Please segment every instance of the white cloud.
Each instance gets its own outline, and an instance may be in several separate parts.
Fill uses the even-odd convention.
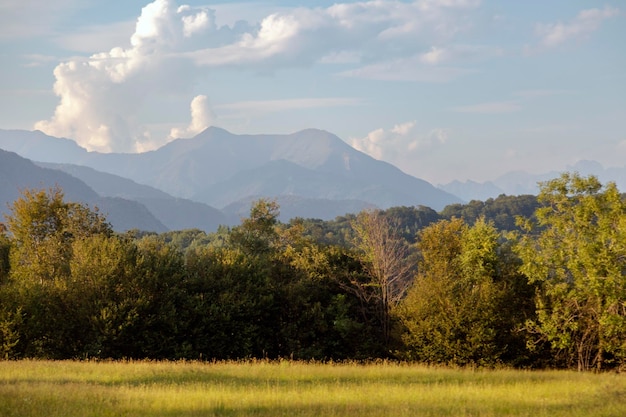
[[[135,31],[130,38],[131,48],[116,47],[107,52],[97,53],[86,59],[75,59],[59,64],[54,71],[55,80],[54,92],[61,99],[51,119],[37,122],[34,127],[51,135],[72,138],[87,149],[106,152],[113,151],[131,152],[144,148],[143,141],[152,140],[145,128],[137,123],[137,116],[142,104],[149,96],[165,90],[175,91],[186,83],[191,83],[192,79],[179,76],[178,71],[184,63],[168,57],[184,47],[184,18],[190,15],[177,13],[173,3],[166,0],[157,0],[142,9],[141,16],[137,19]],[[183,68],[184,72],[191,72],[192,68]],[[175,72],[179,77],[171,77]]]
[[[212,24],[207,10],[202,10],[197,13],[192,15],[183,16],[182,19],[184,25],[183,29],[183,33],[185,37],[190,37],[197,33],[199,33],[211,27],[211,23]],[[179,8],[179,13],[186,11],[188,9],[182,8],[184,9]]]
[[[206,48],[190,54],[199,65],[210,66],[235,65],[247,65],[251,63],[262,63],[282,66],[287,65],[300,66],[317,62],[336,62],[338,57],[344,62],[353,62],[355,56],[365,61],[376,61],[387,60],[417,53],[424,48],[424,43],[434,39],[445,41],[463,29],[463,19],[458,10],[477,6],[478,2],[468,1],[419,1],[408,3],[391,0],[378,0],[365,2],[339,3],[327,8],[301,8],[286,10],[271,14],[262,20],[257,31],[244,34],[237,42],[216,48]]]
[[[420,55],[420,61],[427,64],[438,64],[442,62],[448,58],[448,53],[445,49],[436,47],[432,47],[429,51]]]
[[[617,16],[621,11],[616,8],[605,6],[604,9],[591,9],[583,10],[573,19],[565,24],[561,22],[544,24],[540,23],[535,26],[535,34],[540,37],[540,43],[543,47],[550,48],[558,46],[570,40],[583,38],[587,36],[598,29],[604,20]]]
[[[410,3],[393,0],[383,0],[338,4],[325,8],[278,8],[258,22],[239,22],[231,26],[216,26],[215,10],[176,4],[175,0],[156,0],[144,6],[135,24],[134,32],[107,52],[94,53],[87,58],[74,58],[60,64],[54,69],[54,92],[60,100],[51,118],[37,122],[34,127],[54,136],[72,137],[89,150],[130,152],[142,149],[158,140],[138,121],[144,101],[163,93],[179,94],[191,91],[195,80],[206,72],[206,67],[232,66],[257,71],[313,65],[323,62],[360,67],[345,71],[341,75],[386,80],[402,80],[432,82],[446,82],[472,70],[437,66],[445,60],[452,60],[458,48],[447,48],[446,44],[466,26],[468,8],[476,8],[480,2],[465,0],[420,0]],[[323,107],[355,104],[353,99],[308,99],[263,102],[266,111],[279,111],[271,109]],[[82,32],[89,34],[82,41],[75,37],[57,38],[73,49],[86,50],[95,44],[93,34],[101,33],[102,28],[94,27]],[[195,131],[194,121],[203,119],[198,115],[187,129],[173,131],[179,133]],[[237,106],[257,107],[258,103],[248,102]],[[433,44],[442,45],[429,50]],[[196,107],[202,103],[194,101]]]
[[[207,96],[203,95],[198,95],[192,100],[190,105],[191,121],[188,127],[184,129],[176,128],[171,129],[170,134],[170,138],[183,138],[195,136],[213,124],[214,115]]]
[[[410,163],[424,156],[430,151],[444,144],[448,139],[449,130],[442,128],[437,128],[424,132],[418,132],[416,120],[398,124],[389,130],[381,128],[372,131],[362,138],[351,138],[350,143],[354,148],[368,154],[374,158],[387,161],[401,168],[407,168]]]
[[[396,125],[392,128],[391,132],[402,136],[406,136],[408,134],[412,131],[416,124],[415,120],[410,122],[406,122],[401,124]]]

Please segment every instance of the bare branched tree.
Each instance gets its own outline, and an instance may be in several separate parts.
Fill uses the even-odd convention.
[[[415,264],[411,262],[409,245],[401,236],[398,225],[386,216],[379,210],[367,210],[361,212],[356,218],[352,225],[356,238],[356,247],[360,252],[365,268],[371,281],[365,283],[356,281],[351,283],[353,292],[357,292],[360,298],[368,300],[376,300],[381,328],[385,344],[389,343],[392,320],[392,311],[404,296],[413,279]]]

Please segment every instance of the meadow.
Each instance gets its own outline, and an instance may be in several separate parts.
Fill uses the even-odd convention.
[[[541,371],[458,369],[382,362],[374,364],[329,364],[282,361],[219,362],[215,363],[130,361],[126,362],[36,361],[0,361],[0,417],[65,417],[126,416],[133,417],[154,416],[175,417],[226,416],[531,416],[626,416],[626,375],[613,373],[579,373],[568,371]]]

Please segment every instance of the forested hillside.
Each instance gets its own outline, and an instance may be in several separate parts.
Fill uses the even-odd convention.
[[[115,234],[103,216],[83,205],[66,201],[62,189],[27,190],[14,202],[0,232],[0,354],[5,358],[121,358],[186,359],[287,358],[328,360],[389,358],[437,364],[595,369],[623,369],[626,365],[626,205],[614,184],[601,185],[596,178],[567,174],[542,184],[539,196],[502,197],[463,205],[448,206],[439,213],[427,207],[396,207],[385,210],[367,210],[330,221],[297,218],[282,224],[278,219],[280,208],[274,200],[257,200],[239,225],[208,234],[196,229],[159,234],[138,232]]]

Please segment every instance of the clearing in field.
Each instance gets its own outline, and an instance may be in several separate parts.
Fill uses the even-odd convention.
[[[286,362],[225,362],[213,363],[179,362],[98,362],[0,361],[0,415],[5,417],[142,416],[190,417],[209,416],[503,416],[626,416],[626,377],[618,374],[597,374],[562,371],[466,370],[388,363],[364,365]]]

